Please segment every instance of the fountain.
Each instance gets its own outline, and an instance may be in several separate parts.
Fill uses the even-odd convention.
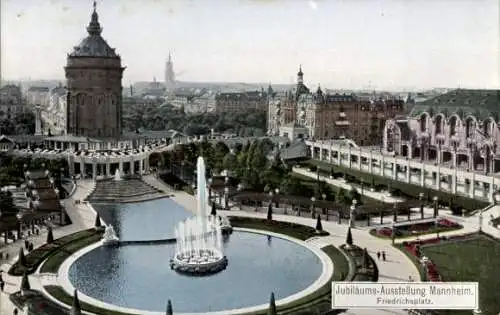
[[[228,220],[224,220],[221,216],[211,216],[207,211],[205,164],[203,158],[199,157],[197,163],[197,215],[180,222],[175,229],[176,245],[174,257],[170,260],[170,267],[180,273],[196,275],[201,275],[212,274],[223,270],[227,267],[228,261],[226,257],[223,253],[223,241],[222,230],[230,227]]]
[[[107,225],[104,232],[102,239],[102,245],[115,245],[119,243],[119,239],[112,225]]]
[[[121,181],[122,179],[121,173],[119,169],[116,169],[114,177],[115,182],[116,181]]]

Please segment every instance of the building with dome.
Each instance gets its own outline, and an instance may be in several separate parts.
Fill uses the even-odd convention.
[[[388,97],[365,99],[353,94],[324,93],[319,86],[315,92],[311,92],[304,82],[304,73],[300,65],[297,75],[297,84],[293,89],[282,94],[275,94],[269,99],[268,134],[273,135],[287,136],[292,140],[296,138],[332,139],[345,138],[351,139],[362,146],[377,145],[382,145],[381,135],[387,119],[403,115],[405,110],[405,100]]]
[[[105,39],[101,36],[102,30],[96,9],[96,4],[94,1],[94,10],[87,28],[88,36],[83,39],[79,45],[74,47],[73,51],[68,56],[65,71],[67,82],[67,134],[77,136],[107,138],[119,138],[122,134],[122,77],[124,69],[121,64],[121,59],[114,49],[109,46]]]

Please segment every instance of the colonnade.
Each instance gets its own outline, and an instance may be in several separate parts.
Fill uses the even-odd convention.
[[[73,160],[70,166],[70,173],[73,175],[79,174],[83,177],[90,177],[94,180],[101,178],[107,178],[115,176],[115,175],[118,170],[120,175],[141,175],[149,173],[150,166],[149,163],[149,152],[146,152],[133,155],[108,157],[104,156],[96,157],[89,157],[73,156],[72,159]]]
[[[474,199],[491,201],[493,194],[500,186],[500,177],[491,174],[487,175],[481,172],[461,170],[456,167],[449,167],[426,161],[414,160],[407,157],[397,157],[382,154],[380,149],[372,149],[352,146],[342,141],[306,141],[312,158],[368,173],[419,186],[466,196]]]

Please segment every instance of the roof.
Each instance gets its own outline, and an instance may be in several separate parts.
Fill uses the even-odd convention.
[[[69,57],[89,57],[112,58],[119,58],[118,54],[115,51],[115,49],[111,48],[101,35],[102,29],[100,25],[98,19],[98,15],[94,4],[94,10],[91,17],[91,20],[87,28],[88,33],[89,35],[81,41],[79,45],[74,47],[73,52],[69,54]]]
[[[453,114],[458,114],[462,119],[469,115],[472,115],[481,120],[491,117],[498,117],[498,111],[500,107],[500,90],[484,90],[458,89],[426,100],[415,105],[409,115],[411,117],[416,117],[425,112],[429,113],[432,116],[438,113],[443,113],[447,118]]]
[[[15,141],[10,138],[4,135],[0,135],[0,143],[15,143],[13,142]]]

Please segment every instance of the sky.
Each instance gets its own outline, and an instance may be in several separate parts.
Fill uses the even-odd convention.
[[[452,88],[500,88],[499,0],[248,0],[97,0],[97,8],[104,38],[119,53],[126,68],[123,81],[124,85],[137,81],[164,80],[165,62],[171,50],[178,80],[209,82],[265,82],[289,84],[294,82],[299,65],[303,67],[305,84],[340,89],[384,89],[445,87]],[[1,0],[1,74],[3,80],[32,79],[64,79],[64,67],[67,55],[87,34],[86,30],[92,10],[92,0]]]

